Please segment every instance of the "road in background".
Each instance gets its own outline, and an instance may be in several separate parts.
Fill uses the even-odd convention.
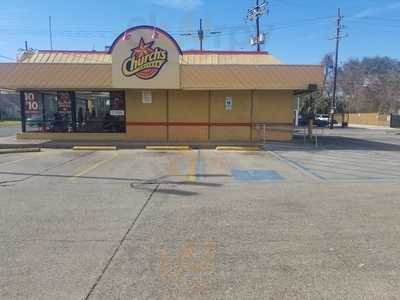
[[[17,132],[19,132],[21,131],[20,127],[21,127],[20,125],[4,126],[1,125],[1,122],[0,125],[0,137],[8,137],[15,136]]]

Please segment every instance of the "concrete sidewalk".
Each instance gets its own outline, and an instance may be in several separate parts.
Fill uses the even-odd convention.
[[[17,140],[15,136],[9,136],[5,137],[0,137],[0,149],[8,149],[12,148],[16,149],[21,148],[26,148],[41,147],[43,147],[41,146],[51,141],[45,140],[22,140],[18,139]]]
[[[148,146],[180,146],[189,145],[195,149],[211,149],[220,146],[236,146],[240,147],[257,146],[262,146],[262,143],[249,143],[229,141],[225,141],[204,143],[186,141],[178,142],[156,142],[134,141],[111,141],[97,140],[85,141],[71,140],[67,141],[47,140],[27,140],[17,139],[14,137],[0,137],[0,149],[6,149],[31,148],[36,147],[52,149],[71,149],[75,146],[114,146],[120,149],[143,149]]]

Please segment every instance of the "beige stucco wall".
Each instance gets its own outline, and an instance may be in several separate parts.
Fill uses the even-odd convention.
[[[253,96],[254,101],[253,110],[254,110],[253,117],[253,123],[267,123],[266,136],[266,140],[288,140],[292,138],[293,132],[292,128],[293,118],[292,104],[293,102],[293,91],[254,91]],[[264,139],[264,130],[261,125],[257,128],[253,128],[253,141],[260,141]]]
[[[128,90],[126,93],[126,111],[127,133],[128,138],[134,140],[143,141],[148,140],[153,141],[157,140],[162,141],[167,141],[167,130],[165,124],[167,121],[167,91],[163,90],[152,91],[152,104],[144,104],[142,100],[142,91],[136,90]]]
[[[216,126],[211,126],[210,131],[210,141],[239,141],[250,142],[250,126],[244,126],[251,123],[251,91],[212,91],[210,97],[211,103],[210,120],[212,124],[216,124]],[[231,111],[226,110],[225,103],[227,97],[232,97],[233,103]],[[219,124],[225,125],[221,127]],[[243,126],[239,124],[244,124]]]
[[[209,131],[208,127],[209,117],[209,91],[190,91],[174,90],[168,92],[168,121],[170,124],[168,127],[168,137],[170,141],[207,141],[209,137]],[[179,126],[174,126],[174,124],[179,124]],[[205,126],[200,126],[201,124],[205,124]]]

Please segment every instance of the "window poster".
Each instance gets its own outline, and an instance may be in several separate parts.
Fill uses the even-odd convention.
[[[59,92],[57,96],[58,110],[59,113],[70,113],[71,111],[71,104],[70,93],[66,92]]]
[[[25,99],[25,112],[28,114],[37,114],[41,113],[41,108],[39,96],[39,93],[35,92],[26,92],[24,93]]]
[[[122,92],[111,92],[110,95],[111,100],[110,105],[110,115],[113,116],[124,116],[125,114],[125,102],[124,93]]]

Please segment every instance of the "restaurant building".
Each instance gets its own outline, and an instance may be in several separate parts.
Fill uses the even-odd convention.
[[[23,139],[78,140],[83,141],[95,140],[157,142],[189,142],[198,143],[221,142],[257,142],[266,138],[270,140],[291,140],[293,131],[293,98],[295,94],[321,88],[323,80],[323,68],[319,65],[285,65],[267,52],[195,51],[182,51],[176,41],[166,32],[158,28],[147,26],[138,26],[130,29],[118,36],[108,51],[37,51],[25,52],[16,63],[0,63],[0,88],[19,91],[21,96],[22,132],[17,137]]]

